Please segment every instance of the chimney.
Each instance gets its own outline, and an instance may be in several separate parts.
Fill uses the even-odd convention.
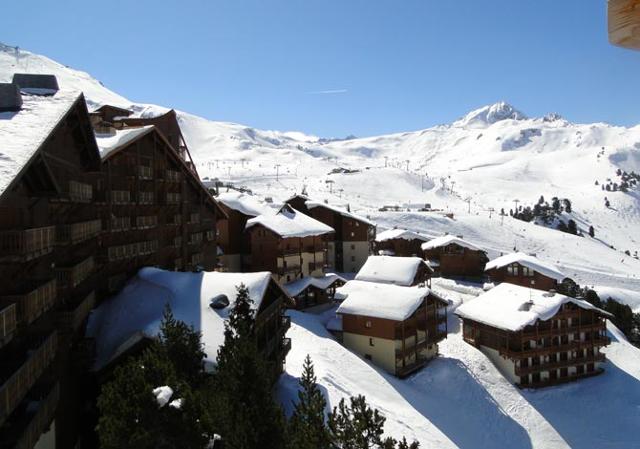
[[[35,95],[44,95],[42,96],[54,95],[59,89],[58,83],[55,75],[47,74],[29,74],[15,73],[13,77],[13,83],[18,85],[21,92],[26,94]]]
[[[16,84],[12,83],[0,83],[0,112],[16,112],[20,110],[22,105],[22,97],[19,88]]]

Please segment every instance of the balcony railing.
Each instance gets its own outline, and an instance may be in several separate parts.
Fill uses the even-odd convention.
[[[20,261],[25,260],[30,260],[48,253],[52,252],[55,242],[55,226],[44,227],[22,230],[4,231],[0,231],[0,259]]]
[[[13,411],[23,399],[27,393],[38,380],[54,359],[57,351],[57,334],[54,332],[47,337],[28,357],[21,365],[0,387],[0,423],[2,423]]]
[[[77,332],[87,317],[89,313],[95,306],[95,292],[92,291],[74,307],[68,310],[64,310],[59,313],[58,320],[61,329],[67,332]]]
[[[90,202],[93,198],[93,187],[89,184],[84,183],[71,180],[73,181],[69,181],[69,200],[76,202]]]
[[[0,309],[0,347],[7,343],[12,337],[15,331],[17,324],[17,309],[15,304],[11,304]]]
[[[139,178],[145,180],[149,180],[153,179],[153,171],[152,167],[144,166],[139,166],[138,168],[138,172]]]
[[[57,272],[58,286],[64,288],[74,288],[91,275],[95,269],[95,261],[92,255],[82,261],[70,267],[60,267],[56,269]]]
[[[522,376],[531,373],[538,372],[567,367],[588,364],[586,363],[603,362],[606,356],[602,353],[592,355],[551,362],[537,364],[524,367],[520,366],[515,366],[515,375]]]
[[[586,349],[598,346],[605,346],[611,343],[610,338],[606,336],[600,336],[596,338],[581,340],[573,340],[573,341],[557,345],[551,344],[523,350],[517,350],[506,348],[499,349],[500,354],[509,357],[515,358],[540,355],[558,352],[564,352],[573,350]]]
[[[148,216],[140,216],[136,217],[136,225],[137,229],[144,229],[156,227],[158,223],[158,217],[155,215],[152,215]]]
[[[32,284],[26,292],[22,294],[18,294],[1,297],[2,301],[6,303],[10,302],[15,303],[16,307],[17,321],[23,324],[30,324],[48,310],[52,308],[56,301],[57,297],[57,285],[56,278],[39,284]]]
[[[127,204],[131,203],[131,192],[127,190],[112,190],[110,193],[111,198],[111,202],[114,204]]]
[[[46,397],[37,403],[37,407],[31,419],[13,447],[15,449],[32,449],[37,443],[41,436],[47,429],[54,418],[59,399],[59,384],[55,384]]]
[[[97,220],[93,220],[66,225],[62,225],[58,227],[56,240],[58,244],[76,244],[87,240],[97,236],[101,233],[102,227],[102,221],[98,219]]]
[[[138,193],[138,203],[141,204],[153,204],[154,202],[154,192],[144,191],[142,191]]]
[[[181,201],[181,194],[179,193],[168,192],[166,195],[166,203],[169,204],[179,204]]]
[[[596,329],[605,328],[604,322],[597,321],[586,324],[574,323],[570,325],[560,326],[543,329],[528,329],[523,331],[522,334],[525,337],[529,337],[534,338],[555,335],[559,335],[583,331],[598,330]]]
[[[179,171],[171,170],[166,170],[166,180],[170,182],[179,182],[181,177],[181,173]]]

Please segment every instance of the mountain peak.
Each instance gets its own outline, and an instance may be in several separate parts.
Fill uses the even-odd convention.
[[[479,108],[470,112],[465,116],[453,123],[454,125],[463,126],[485,126],[490,125],[499,121],[510,119],[517,120],[522,120],[527,119],[527,116],[508,103],[503,101],[501,101],[496,103]]]

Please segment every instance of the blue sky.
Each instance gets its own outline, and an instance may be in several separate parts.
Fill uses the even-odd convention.
[[[553,111],[577,122],[603,121],[627,126],[640,123],[640,53],[609,46],[606,33],[606,0],[241,0],[123,1],[97,2],[84,0],[44,1],[6,1],[0,21],[0,41],[49,56],[66,65],[87,71],[111,89],[135,101],[170,106],[212,119],[237,122],[264,129],[298,130],[326,137],[361,136],[419,129],[451,121],[477,107],[504,99],[532,117]]]

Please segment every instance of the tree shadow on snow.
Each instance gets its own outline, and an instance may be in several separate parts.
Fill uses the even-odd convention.
[[[590,448],[596,449],[605,448],[640,448],[640,437],[638,437],[638,427],[640,423],[640,380],[620,368],[609,360],[605,365],[605,372],[597,376],[562,385],[535,390],[531,389],[522,391],[522,397],[545,418],[571,447]]]
[[[391,385],[420,413],[460,448],[494,448],[499,447],[519,449],[532,449],[532,443],[526,430],[506,413],[472,374],[463,362],[454,358],[440,357],[431,362],[420,371],[403,381],[395,379],[390,381]],[[429,441],[421,442],[422,447],[429,447]],[[496,440],[496,435],[500,435],[500,441]]]

